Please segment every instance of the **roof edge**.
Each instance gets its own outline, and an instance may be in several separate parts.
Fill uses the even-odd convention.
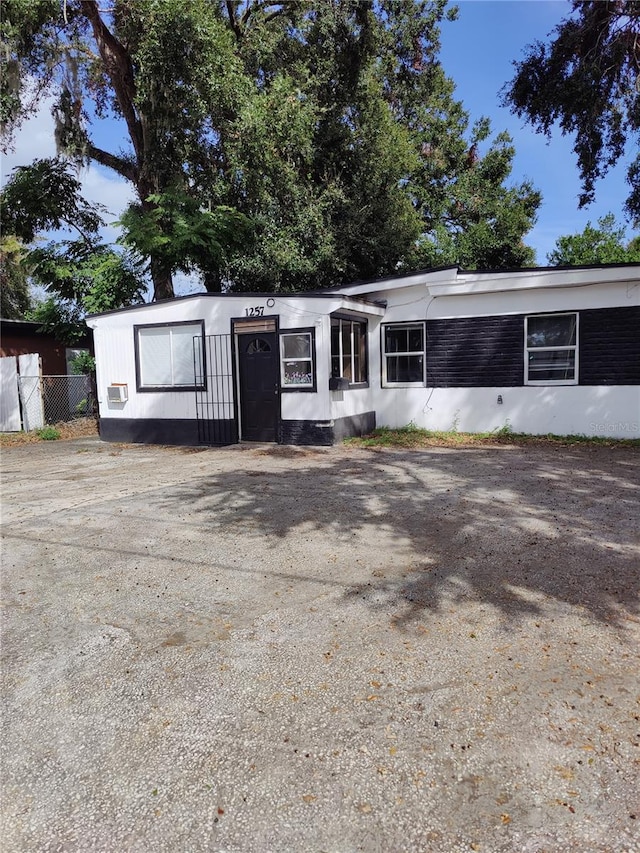
[[[354,281],[346,284],[334,285],[320,289],[305,291],[277,292],[271,291],[221,292],[202,292],[177,296],[148,303],[143,303],[88,315],[87,319],[98,318],[121,312],[136,310],[148,307],[198,298],[244,298],[249,297],[272,298],[334,298],[341,295],[351,299],[359,299],[366,302],[362,292],[350,295],[349,290],[369,287],[372,292],[385,289],[385,285],[394,282],[400,284],[403,280],[423,276],[428,277],[441,272],[454,271],[460,276],[513,276],[519,274],[532,274],[559,273],[584,270],[613,269],[637,269],[640,273],[640,262],[626,262],[622,263],[523,267],[496,269],[465,269],[456,264],[405,272],[376,279]]]
[[[345,294],[338,291],[327,293],[320,291],[277,292],[269,291],[223,292],[225,293],[204,291],[197,293],[177,296],[152,302],[138,304],[87,315],[86,320],[108,316],[119,313],[144,309],[154,306],[174,303],[197,298],[264,298],[281,299],[292,298],[297,299],[304,298],[327,299],[335,299],[340,297],[372,305],[374,304],[373,300],[368,300],[357,295]]]

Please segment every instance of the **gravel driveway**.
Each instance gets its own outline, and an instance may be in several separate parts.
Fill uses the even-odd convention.
[[[542,853],[640,850],[640,454],[634,449],[582,446],[409,451],[251,446],[204,450],[106,445],[91,438],[12,448],[3,452],[2,827],[3,851],[313,851]]]

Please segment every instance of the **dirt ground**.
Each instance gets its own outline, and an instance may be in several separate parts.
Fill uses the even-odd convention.
[[[411,450],[245,446],[209,450],[108,445],[87,437],[3,448],[2,789],[1,837],[6,851],[255,851],[561,853],[640,851],[640,451],[596,446]]]
[[[48,425],[48,428],[56,430],[62,439],[72,439],[98,435],[97,424],[95,418],[83,417],[66,422],[62,422],[54,425]],[[24,432],[0,433],[0,447],[20,446],[26,444],[30,444],[38,442],[42,440],[39,436],[39,430],[34,430],[30,432]]]

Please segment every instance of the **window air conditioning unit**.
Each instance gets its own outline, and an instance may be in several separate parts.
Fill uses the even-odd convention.
[[[121,383],[115,383],[107,387],[108,401],[112,403],[125,403],[128,399],[128,388],[127,384]]]

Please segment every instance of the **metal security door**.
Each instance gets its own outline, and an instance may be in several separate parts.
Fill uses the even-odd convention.
[[[279,396],[277,335],[273,332],[259,331],[259,332],[237,335],[240,396],[241,435],[243,440],[252,441],[275,442],[277,438],[279,411]]]
[[[231,334],[219,334],[202,337],[194,337],[194,373],[197,386],[202,386],[196,392],[196,413],[199,443],[209,445],[227,445],[238,441],[234,406]]]

